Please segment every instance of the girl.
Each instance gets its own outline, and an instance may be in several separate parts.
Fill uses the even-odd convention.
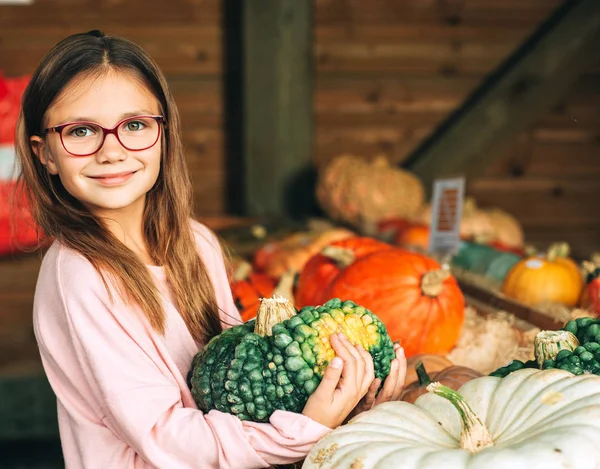
[[[403,386],[406,364],[400,347],[391,372],[377,398],[371,356],[359,347],[352,346],[342,335],[330,339],[337,356],[330,362],[322,382],[299,415],[277,410],[266,425],[240,421],[237,417],[215,411],[204,414],[196,408],[185,379],[195,352],[212,337],[241,319],[232,300],[219,243],[209,230],[192,219],[192,192],[181,143],[179,117],[165,79],[153,61],[139,47],[126,40],[94,31],[65,38],[43,58],[24,95],[17,139],[23,182],[29,190],[37,223],[54,241],[43,259],[35,294],[34,327],[45,371],[57,397],[60,432],[66,468],[82,469],[179,468],[255,468],[301,460],[315,442],[350,415],[385,400],[397,399]]]

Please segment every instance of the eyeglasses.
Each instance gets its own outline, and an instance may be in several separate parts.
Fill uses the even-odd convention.
[[[67,123],[45,129],[44,134],[51,132],[58,133],[65,151],[74,156],[89,156],[99,151],[103,144],[107,135],[113,134],[124,148],[131,151],[141,151],[150,148],[156,144],[160,137],[161,125],[165,123],[164,117],[159,115],[135,116],[124,119],[118,123],[111,130],[93,122],[75,122]]]

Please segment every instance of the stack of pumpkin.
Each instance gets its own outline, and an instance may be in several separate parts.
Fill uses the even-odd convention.
[[[452,261],[453,270],[470,281],[479,276],[485,280],[483,284],[490,289],[497,290],[523,304],[539,309],[564,321],[584,310],[584,314],[596,316],[600,314],[600,262],[596,259],[591,262],[583,262],[581,266],[570,256],[570,246],[565,243],[555,243],[545,252],[519,256],[509,253],[495,250],[488,246],[470,243],[465,243]]]
[[[252,271],[232,282],[232,290],[243,319],[248,320],[254,317],[261,297],[268,297],[282,277],[288,279],[291,271],[297,278],[292,291],[278,294],[294,299],[297,308],[322,304],[331,298],[350,299],[372,311],[384,322],[393,340],[400,340],[408,355],[425,352],[448,353],[456,344],[464,321],[465,311],[464,298],[454,277],[435,260],[425,255],[402,249],[372,238],[353,235],[344,229],[333,229],[312,238],[311,242],[303,244],[301,235],[266,245],[255,253]]]
[[[498,313],[484,318],[475,314],[473,310],[465,307],[463,296],[454,277],[435,260],[424,254],[406,250],[372,238],[354,235],[343,229],[330,229],[322,232],[318,235],[296,234],[281,240],[267,243],[255,253],[252,268],[248,262],[238,262],[237,275],[232,283],[234,298],[244,321],[255,318],[260,298],[268,297],[274,293],[292,300],[297,308],[322,304],[334,297],[353,300],[374,312],[385,324],[392,338],[401,342],[408,356],[419,354],[432,354],[442,356],[458,365],[469,366],[483,373],[491,371],[515,354],[526,359],[532,352],[532,339],[520,331],[511,315]],[[324,242],[337,237],[341,240]]]
[[[600,450],[597,444],[600,438],[600,377],[591,374],[576,376],[578,368],[600,372],[600,323],[590,318],[565,325],[565,331],[539,334],[545,341],[536,349],[544,353],[543,369],[525,367],[496,376],[484,376],[472,370],[440,364],[441,371],[426,373],[423,359],[416,362],[417,383],[406,387],[402,401],[379,404],[330,432],[312,448],[302,467],[308,468],[359,467],[363,469],[381,467],[407,468],[420,467],[597,467],[600,462]],[[299,412],[318,385],[324,369],[333,356],[329,340],[332,333],[343,332],[354,344],[361,344],[373,357],[376,376],[384,380],[390,371],[390,362],[394,355],[391,339],[379,317],[355,302],[332,299],[320,306],[308,306],[298,311],[285,299],[273,298],[262,301],[256,319],[228,329],[210,341],[194,358],[188,377],[188,383],[199,408],[206,412],[215,409],[235,415],[241,419],[265,422],[276,409]]]
[[[595,314],[600,314],[600,300],[595,286],[598,275],[597,263],[586,270],[589,287],[584,289],[584,273],[569,257],[569,248],[563,243],[552,246],[546,254],[531,254],[533,248],[525,245],[523,229],[513,216],[499,208],[481,209],[472,197],[466,197],[463,208],[459,234],[464,242],[459,253],[453,260],[453,267],[491,288],[496,287],[508,296],[529,305],[543,307],[549,312],[564,316],[566,308],[583,306]],[[320,205],[332,220],[346,224],[365,234],[370,234],[404,248],[426,252],[429,244],[429,226],[431,218],[431,205],[425,203],[422,183],[412,173],[390,165],[385,156],[379,155],[372,159],[345,154],[336,157],[320,169],[316,192]]]
[[[386,157],[381,155],[370,160],[357,156],[344,154],[335,158],[319,171],[317,186],[317,197],[321,206],[332,220],[347,224],[366,234],[375,235],[404,246],[415,246],[427,250],[431,215],[431,205],[425,203],[423,186],[420,180],[412,173],[390,165]],[[469,197],[465,201],[460,229],[461,237],[465,240],[475,240],[511,252],[522,254],[524,245],[523,231],[517,220],[509,214],[497,208],[486,210],[479,208],[473,198]]]

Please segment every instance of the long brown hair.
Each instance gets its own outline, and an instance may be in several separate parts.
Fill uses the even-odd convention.
[[[181,143],[179,115],[165,78],[153,60],[138,46],[123,38],[105,35],[98,31],[70,36],[58,43],[42,60],[24,93],[21,114],[17,128],[16,146],[21,168],[19,183],[25,187],[30,198],[35,221],[46,234],[86,257],[100,273],[109,292],[109,283],[114,285],[122,297],[139,305],[156,331],[164,333],[166,320],[159,293],[147,268],[138,256],[113,236],[101,221],[92,215],[86,207],[66,191],[58,176],[51,175],[35,155],[30,144],[30,136],[42,135],[46,111],[65,87],[76,77],[101,74],[110,70],[131,73],[142,80],[158,101],[166,121],[163,136],[161,166],[157,182],[147,195],[144,216],[144,231],[149,252],[156,264],[164,266],[167,281],[175,303],[195,340],[204,343],[222,330],[214,288],[205,265],[198,254],[190,222],[193,215],[193,191]]]

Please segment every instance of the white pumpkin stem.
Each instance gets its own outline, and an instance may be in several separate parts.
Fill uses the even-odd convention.
[[[426,387],[427,391],[431,392],[450,401],[450,402],[456,409],[460,416],[462,424],[462,430],[460,438],[460,447],[472,453],[475,453],[483,449],[494,445],[492,436],[489,431],[463,398],[459,393],[446,386],[438,382],[433,382]]]
[[[290,300],[286,298],[277,296],[273,296],[270,298],[260,298],[260,305],[257,314],[254,332],[255,333],[263,337],[272,335],[272,330],[273,326],[296,315],[296,309]]]
[[[476,201],[473,197],[466,197],[463,204],[463,216],[472,216],[476,214],[478,212],[479,208]]]
[[[277,285],[273,292],[272,296],[282,297],[287,299],[291,302],[295,301],[294,300],[293,289],[296,273],[294,270],[290,269],[281,276]]]
[[[233,274],[230,279],[235,282],[240,282],[244,280],[248,280],[248,278],[252,272],[252,267],[248,261],[240,261],[233,272]]]
[[[546,255],[546,259],[551,262],[559,258],[565,258],[569,257],[570,253],[570,247],[568,243],[564,242],[558,242],[560,243],[555,243],[550,246],[548,250]]]
[[[572,333],[568,331],[560,330],[555,331],[551,330],[539,332],[534,339],[534,350],[536,360],[541,369],[545,360],[551,359],[554,360],[559,351],[564,349],[573,350],[580,345],[580,344],[576,336]]]
[[[600,263],[596,264],[596,263],[585,260],[581,262],[582,271],[583,269],[584,274],[588,275],[593,274],[595,273],[596,269],[600,268]]]
[[[342,269],[347,267],[351,265],[355,260],[355,256],[352,250],[346,248],[342,248],[338,246],[334,246],[330,245],[325,247],[321,250],[321,254],[326,257],[334,261],[337,266]]]
[[[388,158],[383,154],[380,154],[373,158],[371,162],[373,168],[379,168],[386,169],[390,167],[390,163]]]
[[[441,269],[427,272],[422,276],[421,283],[421,289],[424,294],[430,297],[436,298],[443,290],[443,282],[450,276],[450,272],[446,269]]]

